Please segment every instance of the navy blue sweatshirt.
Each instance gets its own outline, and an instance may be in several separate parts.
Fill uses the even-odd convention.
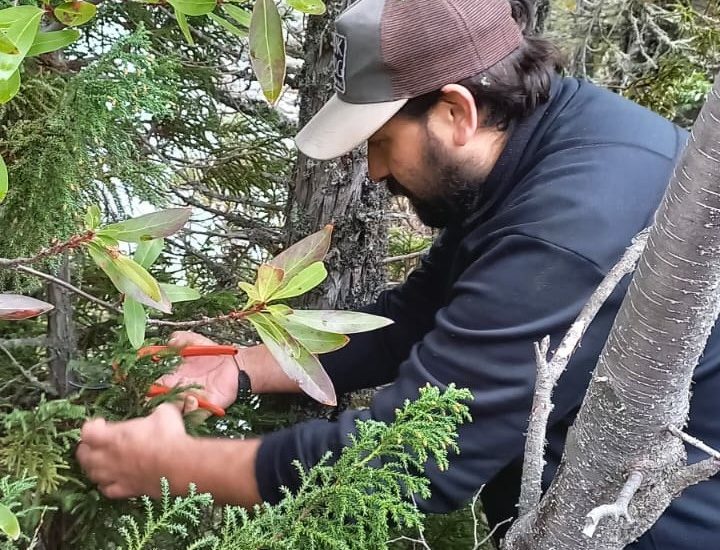
[[[425,512],[446,512],[463,506],[484,483],[483,503],[492,523],[515,514],[526,428],[536,379],[533,343],[550,334],[552,350],[610,268],[617,262],[635,234],[650,224],[688,134],[661,117],[599,87],[571,78],[556,78],[549,101],[511,129],[507,145],[483,187],[482,200],[468,218],[442,232],[422,262],[403,285],[382,294],[366,311],[392,318],[396,323],[382,330],[354,335],[347,347],[321,358],[339,393],[388,384],[376,393],[369,410],[343,412],[336,421],[313,420],[264,437],[256,464],[260,493],[267,502],[279,501],[281,484],[295,490],[299,478],[291,462],[296,459],[309,468],[329,450],[338,455],[359,419],[393,420],[395,410],[427,384],[443,387],[450,383],[472,390],[471,414],[474,420],[459,429],[460,454],[451,457],[449,471],[441,471],[431,462],[425,472],[431,482],[432,498],[418,503]],[[556,388],[548,436],[546,487],[559,463],[567,430],[580,406],[592,372],[627,287],[626,279],[602,308]],[[688,489],[633,548],[645,550],[679,548],[704,550],[718,546],[720,538],[720,486],[717,478]],[[720,449],[720,342],[715,332],[696,372],[688,432]],[[688,450],[692,462],[705,458],[693,449]]]

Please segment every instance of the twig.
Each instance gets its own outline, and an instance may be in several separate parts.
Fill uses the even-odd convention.
[[[20,347],[45,347],[47,344],[47,338],[44,336],[39,336],[35,337],[22,338],[10,339],[6,339],[0,340],[0,345],[4,346],[5,348],[10,349]]]
[[[4,346],[0,345],[0,351],[4,352],[10,360],[11,362],[21,373],[32,386],[52,396],[57,396],[57,391],[50,385],[40,381],[29,371],[25,369],[9,351]]]
[[[412,259],[419,257],[427,253],[429,249],[427,248],[420,251],[415,252],[397,256],[389,257],[382,260],[382,263],[385,264]]]
[[[668,431],[675,436],[689,444],[703,451],[716,460],[720,461],[720,452],[714,449],[695,437],[689,435],[674,426],[668,426]]]
[[[404,536],[399,536],[399,537],[386,541],[386,544],[391,544],[396,542],[405,541],[411,542],[414,544],[419,544],[424,548],[428,550],[432,550],[424,540],[414,539],[410,537]]]
[[[541,481],[545,462],[544,458],[545,438],[547,421],[553,408],[551,397],[553,388],[556,381],[553,377],[547,361],[547,355],[549,351],[550,339],[547,335],[540,344],[534,343],[537,371],[537,376],[526,442],[524,465],[522,474],[521,493],[519,503],[519,512],[521,516],[529,513],[540,500],[541,496]]]
[[[79,295],[109,310],[119,314],[123,314],[122,310],[114,305],[89,294],[68,282],[48,274],[23,265],[17,265],[12,268],[18,271],[21,271],[39,278],[46,280],[63,287],[70,291]]]
[[[41,250],[33,256],[27,257],[9,259],[5,258],[0,258],[0,268],[16,268],[17,266],[34,263],[46,258],[59,255],[69,250],[75,249],[86,243],[90,242],[95,236],[95,232],[88,231],[82,234],[73,236],[66,241],[54,244],[47,248]]]
[[[211,318],[206,317],[200,320],[175,322],[156,319],[149,319],[148,324],[160,326],[166,326],[181,329],[194,328],[222,322],[243,320],[249,316],[262,310],[264,306],[262,304],[248,310],[231,312],[227,314]]]
[[[538,372],[525,447],[520,502],[520,516],[528,513],[539,503],[542,492],[541,485],[548,419],[553,407],[551,400],[554,387],[565,369],[582,338],[602,306],[625,275],[633,272],[647,241],[649,230],[645,229],[636,236],[621,258],[607,274],[590,298],[563,338],[548,364],[547,359],[549,341],[540,346],[536,343],[536,357]]]
[[[715,475],[720,471],[720,460],[714,457],[689,465],[679,470],[668,484],[668,490],[672,495],[677,495],[687,488],[691,486],[706,480]]]
[[[173,327],[171,328],[184,329],[200,327],[222,322],[242,320],[254,313],[261,311],[256,307],[249,310],[237,312],[237,311],[211,318],[205,317],[199,320],[179,322],[156,319],[148,319],[148,325]],[[86,292],[63,280],[48,274],[23,265],[15,265],[13,269],[24,272],[39,278],[52,282],[97,304],[108,310],[120,315],[124,314],[122,309],[112,304],[94,296]]]
[[[508,518],[503,520],[495,525],[485,538],[480,541],[476,543],[472,550],[478,550],[488,542],[494,535],[497,530],[503,525],[512,522],[514,518]]]
[[[629,475],[616,501],[612,504],[608,504],[599,506],[590,511],[586,517],[586,523],[582,533],[588,537],[592,537],[596,530],[601,519],[608,517],[612,517],[617,521],[621,517],[625,518],[629,523],[633,522],[628,510],[629,503],[641,485],[643,478],[643,474],[638,471],[633,471]]]

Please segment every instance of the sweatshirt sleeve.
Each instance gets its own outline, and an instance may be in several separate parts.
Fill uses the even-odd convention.
[[[418,397],[418,388],[428,384],[442,388],[451,383],[470,389],[474,396],[470,406],[473,421],[459,428],[459,455],[451,455],[450,469],[441,472],[433,462],[428,463],[425,472],[431,483],[432,497],[418,503],[425,512],[445,512],[459,507],[508,463],[522,455],[535,381],[534,343],[549,334],[553,350],[605,274],[594,264],[576,253],[540,239],[523,235],[510,235],[500,238],[485,249],[453,285],[450,300],[438,311],[431,329],[414,344],[401,364],[395,382],[377,392],[368,411],[345,410],[335,422],[316,420],[299,424],[264,437],[257,457],[256,472],[262,499],[275,503],[281,498],[280,485],[296,490],[299,480],[292,460],[298,460],[306,468],[313,467],[328,450],[337,456],[349,442],[348,435],[354,433],[356,421],[370,418],[390,422],[405,400]],[[599,334],[586,339],[592,344],[580,347],[555,393],[555,417],[560,418],[579,405],[600,348],[594,342],[605,341],[598,332],[608,332],[624,288],[619,288],[610,299],[611,307],[604,307],[589,330]],[[359,380],[365,367],[356,365]]]
[[[442,279],[447,270],[443,267],[451,251],[449,241],[453,239],[446,231],[437,238],[430,251],[402,285],[382,293],[375,302],[361,309],[365,312],[390,318],[394,323],[382,329],[352,335],[349,344],[334,353],[320,355],[320,360],[331,379],[338,394],[383,385],[395,379],[400,363],[408,356],[411,346],[432,329],[434,317],[442,298],[437,290],[446,284]]]

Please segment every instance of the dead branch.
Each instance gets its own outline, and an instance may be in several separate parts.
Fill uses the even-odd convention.
[[[540,502],[542,473],[544,466],[544,452],[548,419],[553,407],[551,400],[554,387],[567,366],[574,352],[588,328],[602,306],[623,278],[634,270],[638,260],[646,244],[649,233],[647,229],[638,234],[618,262],[608,273],[592,295],[562,340],[549,363],[547,363],[547,353],[550,344],[546,337],[540,346],[536,345],[536,357],[538,372],[526,441],[520,500],[520,516],[528,513]]]
[[[622,517],[629,523],[633,522],[628,509],[631,500],[636,493],[643,481],[643,474],[638,471],[633,471],[629,475],[618,497],[614,503],[599,506],[590,511],[586,517],[586,523],[582,533],[588,537],[592,537],[602,518],[611,517],[617,521]]]

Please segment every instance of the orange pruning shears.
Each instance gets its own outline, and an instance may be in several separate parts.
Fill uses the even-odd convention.
[[[209,345],[207,346],[189,346],[177,349],[177,354],[183,357],[217,356],[226,355],[234,356],[238,351],[236,347],[228,345]],[[168,346],[149,346],[140,349],[138,352],[138,357],[144,357],[151,355],[153,361],[159,361],[162,353],[176,350]],[[198,401],[198,407],[209,411],[213,414],[221,417],[225,415],[224,409],[194,394],[190,394],[195,396]],[[170,392],[172,388],[159,384],[153,384],[147,392],[147,397],[155,397],[160,395],[164,395]]]

